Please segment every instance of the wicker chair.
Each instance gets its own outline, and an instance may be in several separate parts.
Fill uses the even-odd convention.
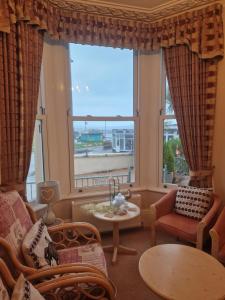
[[[89,299],[114,299],[114,291],[111,286],[111,285],[106,282],[104,276],[91,272],[78,272],[76,267],[63,268],[59,266],[46,270],[40,270],[36,271],[34,275],[27,276],[27,280],[34,286],[45,299],[53,299],[57,300],[66,299],[84,299],[85,295]],[[1,285],[4,282],[7,291],[10,296],[16,284],[16,281],[4,261],[0,258],[0,279],[2,279],[2,282],[0,282],[0,290],[2,289]]]
[[[41,278],[46,277],[49,281],[49,278],[54,277],[57,273],[63,275],[63,280],[60,276],[59,281],[64,280],[64,276],[67,276],[67,282],[81,283],[81,286],[90,287],[84,291],[82,299],[89,299],[87,296],[88,293],[94,293],[96,299],[106,299],[110,300],[115,298],[115,289],[108,277],[106,267],[104,255],[101,245],[101,238],[97,229],[91,224],[81,222],[77,223],[66,223],[48,228],[48,232],[51,237],[60,258],[60,264],[54,267],[50,266],[45,270],[40,269],[38,270],[32,267],[26,265],[25,260],[22,254],[21,247],[22,241],[29,230],[36,221],[35,215],[30,206],[24,202],[16,191],[4,193],[0,193],[0,255],[4,260],[15,278],[22,272],[27,279],[37,282]],[[87,252],[91,245],[96,245],[92,247],[98,248],[98,253],[102,253],[101,259],[93,254],[88,256],[89,261],[76,261],[77,255],[73,255],[78,249],[83,248]],[[38,287],[45,289],[45,283],[39,283]],[[70,273],[74,273],[73,277],[68,277]],[[79,283],[78,288],[82,290]],[[18,234],[18,227],[20,229]],[[98,291],[100,294],[96,294]]]
[[[197,249],[202,249],[204,241],[208,236],[209,230],[212,227],[216,220],[221,203],[221,200],[213,193],[211,208],[201,221],[198,221],[188,217],[181,215],[177,214],[174,210],[177,190],[172,190],[155,203],[150,206],[151,222],[151,242],[154,246],[156,242],[156,228],[165,231],[174,236],[182,240],[190,242],[196,244]]]

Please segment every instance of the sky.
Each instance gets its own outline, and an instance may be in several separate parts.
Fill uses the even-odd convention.
[[[131,50],[106,47],[84,45],[70,44],[71,72],[73,111],[73,115],[78,115],[82,116],[86,115],[101,116],[117,116],[115,115],[129,116],[133,116],[133,51]]]

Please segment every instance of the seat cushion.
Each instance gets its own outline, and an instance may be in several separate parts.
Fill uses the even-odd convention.
[[[103,250],[100,244],[98,243],[92,243],[94,244],[82,245],[84,246],[73,247],[56,251],[58,252],[59,260],[59,264],[78,263],[87,263],[92,265],[95,266],[101,270],[107,275],[107,271],[106,262]]]
[[[197,236],[197,226],[199,222],[198,221],[188,217],[181,215],[177,214],[174,212],[171,213],[163,216],[159,218],[156,222],[156,227],[161,228],[171,234],[182,239],[188,240],[194,242],[196,242]]]
[[[11,246],[17,256],[22,255],[21,249],[21,245],[25,235],[29,230],[32,226],[32,221],[24,203],[17,191],[11,191],[4,193],[0,193],[0,237],[4,238]]]
[[[187,186],[183,187],[179,187],[177,191],[175,205],[175,209],[174,209],[176,213],[195,219],[199,221],[206,215],[210,208],[212,199],[212,192],[207,189],[196,188],[194,187]]]

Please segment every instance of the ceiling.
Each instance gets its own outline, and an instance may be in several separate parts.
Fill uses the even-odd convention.
[[[168,0],[96,0],[89,0],[89,2],[98,2],[99,4],[103,3],[102,4],[118,5],[127,6],[138,8],[146,8],[147,10],[155,8],[158,6],[165,4],[167,4],[170,2],[178,2],[180,1]]]

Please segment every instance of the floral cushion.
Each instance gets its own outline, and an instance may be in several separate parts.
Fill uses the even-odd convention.
[[[12,294],[11,300],[44,300],[44,299],[38,291],[38,290],[35,289],[29,281],[25,280],[24,276],[21,274],[17,281]]]
[[[39,268],[45,267],[49,265],[57,265],[56,261],[58,260],[56,251],[54,258],[49,252],[49,248],[52,243],[51,237],[49,236],[46,225],[43,223],[42,218],[35,223],[25,237],[22,244],[22,249],[24,257],[27,263],[30,267]]]
[[[0,279],[0,299],[3,300],[9,300],[9,296],[7,291],[3,283],[1,277]]]
[[[175,205],[175,212],[182,215],[192,218],[199,221],[204,217],[209,210],[210,208],[212,196],[212,191],[205,189],[198,188],[187,186],[189,187],[179,187],[177,191]]]
[[[61,250],[58,250],[59,262],[59,264],[63,264],[74,263],[78,262],[81,263],[87,263],[95,266],[101,270],[107,275],[107,271],[106,262],[103,250],[100,244],[98,243],[92,243],[94,244],[90,244],[77,247],[73,247]]]
[[[12,191],[4,193],[0,192],[0,237],[4,238],[11,246],[17,256],[21,255],[21,246],[23,239],[25,235],[32,226],[32,221],[24,203],[17,191]]]

